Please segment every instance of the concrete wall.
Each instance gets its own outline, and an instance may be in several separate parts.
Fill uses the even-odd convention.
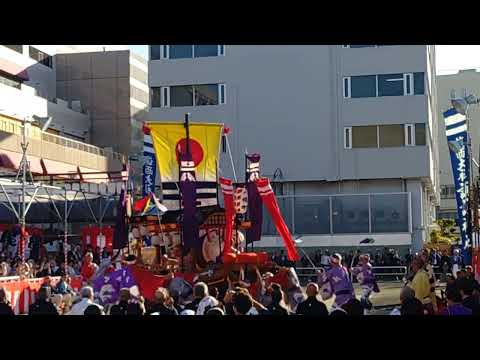
[[[111,147],[116,151],[129,154],[130,148],[131,117],[130,110],[130,84],[129,51],[113,51],[109,52],[57,54],[57,85],[58,97],[68,101],[80,100],[90,114],[92,119],[91,134],[92,144],[103,147]]]

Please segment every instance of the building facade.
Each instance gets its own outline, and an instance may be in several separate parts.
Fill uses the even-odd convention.
[[[92,144],[128,155],[132,158],[131,166],[133,170],[133,180],[139,187],[141,182],[141,155],[143,148],[143,138],[142,125],[146,115],[149,101],[147,81],[147,63],[145,59],[127,50],[102,51],[62,53],[56,54],[57,74],[57,87],[58,97],[67,101],[80,101],[83,110],[89,113],[91,118],[91,126],[89,130]]]
[[[460,70],[458,73],[441,75],[437,76],[438,106],[438,112],[439,124],[438,128],[440,171],[441,197],[441,202],[438,211],[438,218],[457,219],[457,208],[455,196],[455,190],[450,157],[445,131],[445,126],[442,113],[451,107],[450,99],[464,97],[473,94],[478,96],[480,93],[480,73],[475,69],[469,69],[467,70]],[[473,105],[468,108],[468,123],[472,141],[472,150],[474,162],[472,169],[474,178],[478,177],[478,165],[480,157],[479,151],[480,127],[480,110],[477,106]]]
[[[376,245],[420,249],[428,237],[430,224],[435,220],[435,208],[439,202],[437,124],[434,46],[374,46],[370,45],[290,46],[150,45],[149,53],[150,121],[182,121],[186,112],[190,112],[193,122],[223,122],[232,129],[229,139],[233,155],[233,164],[243,180],[245,151],[261,153],[261,172],[273,181],[283,214],[292,233],[303,238],[305,247],[354,247],[365,238],[373,238]],[[259,247],[276,247],[282,244],[269,218],[265,215],[264,234]],[[221,176],[233,177],[229,157],[222,149]]]

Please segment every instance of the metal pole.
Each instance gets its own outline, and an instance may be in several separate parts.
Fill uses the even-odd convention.
[[[23,153],[22,162],[22,182],[21,205],[21,213],[20,220],[21,230],[20,241],[21,259],[23,265],[25,262],[25,238],[24,233],[25,235],[26,219],[25,208],[26,178],[26,153],[27,149],[26,136],[26,126],[27,120],[25,116],[23,120],[22,139],[22,149]]]
[[[65,266],[65,270],[67,270],[68,260],[67,242],[68,232],[67,234],[68,228],[68,202],[67,193],[67,189],[65,186],[65,200],[64,219],[64,256]]]

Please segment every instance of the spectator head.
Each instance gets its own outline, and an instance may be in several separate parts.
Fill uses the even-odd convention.
[[[0,303],[5,303],[7,302],[5,289],[4,288],[0,288]]]
[[[144,307],[142,307],[140,303],[135,302],[133,303],[128,304],[127,309],[127,315],[134,315],[141,316],[145,314],[145,310]]]
[[[400,302],[403,303],[407,300],[410,299],[415,298],[415,290],[409,286],[406,286],[401,290],[400,295]]]
[[[81,289],[80,294],[82,298],[89,299],[93,301],[94,297],[94,292],[92,287],[90,286],[86,286]]]
[[[244,291],[239,291],[233,295],[233,309],[236,315],[246,315],[248,311],[252,308],[253,304],[252,299],[249,293]]]
[[[271,295],[272,303],[274,304],[278,304],[282,302],[283,300],[283,293],[280,285],[276,283],[272,283],[270,287],[271,289]]]
[[[474,275],[473,268],[471,265],[467,265],[465,268],[466,272],[468,276],[472,276]]]
[[[155,292],[155,298],[156,302],[160,304],[164,304],[168,299],[169,298],[169,294],[168,289],[167,289],[163,287],[159,287]]]
[[[462,297],[460,292],[458,288],[456,286],[446,291],[446,295],[447,301],[449,305],[461,303],[462,301]]]
[[[423,305],[417,298],[413,297],[414,298],[409,298],[405,300],[402,304],[400,309],[401,315],[412,316],[421,316],[425,315],[424,312]]]
[[[46,287],[41,287],[38,292],[37,294],[37,298],[40,300],[46,301],[50,296],[51,295],[50,288]]]
[[[417,256],[417,258],[416,256],[412,262],[412,268],[414,272],[416,272],[424,267],[425,263],[423,259],[422,258]]]
[[[458,271],[457,274],[457,279],[461,279],[467,277],[467,273],[466,271],[462,269],[463,270]]]
[[[336,309],[329,314],[329,316],[335,316],[333,317],[337,316],[344,317],[348,316],[348,315],[345,310],[341,309],[342,308],[338,308]]]
[[[224,311],[220,308],[218,307],[214,307],[210,309],[209,309],[206,315],[225,315]]]
[[[131,296],[130,289],[126,288],[121,288],[119,292],[119,300],[122,302],[128,302],[131,298]]]
[[[217,299],[219,295],[219,293],[218,288],[214,287],[210,287],[209,290],[209,292],[210,296],[211,296]]]
[[[464,298],[474,295],[473,294],[474,288],[474,284],[472,280],[468,278],[461,278],[457,280],[456,284],[459,291],[463,299]]]
[[[370,260],[370,254],[366,253],[361,255],[360,254],[359,259],[360,263],[365,264],[367,264]]]
[[[93,260],[93,256],[92,252],[87,252],[85,255],[85,262],[88,264],[92,262]]]
[[[179,314],[182,315],[196,315],[195,311],[190,309],[186,309],[184,310]]]
[[[353,316],[359,316],[363,315],[363,307],[361,303],[358,299],[350,299],[348,302],[342,305],[342,309],[345,310],[348,315]]]
[[[306,293],[308,297],[316,297],[319,293],[319,287],[317,283],[311,282],[307,285],[306,289]]]
[[[194,287],[193,289],[194,297],[199,299],[203,299],[204,297],[209,296],[208,287],[204,282],[198,282]]]
[[[330,264],[333,266],[340,266],[340,265],[342,261],[342,256],[340,254],[336,253],[335,253],[331,256],[330,257]]]
[[[89,305],[84,311],[84,315],[103,315],[103,312],[99,306],[95,305],[91,304],[93,305]]]
[[[452,275],[447,275],[447,284],[453,285],[454,284],[456,280],[454,276]]]

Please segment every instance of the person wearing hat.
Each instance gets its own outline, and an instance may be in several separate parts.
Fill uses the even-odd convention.
[[[352,274],[357,277],[362,289],[361,302],[364,308],[365,314],[372,308],[372,304],[370,300],[370,296],[373,291],[377,293],[380,291],[377,284],[370,262],[370,254],[363,254],[359,256],[359,261],[358,265],[352,269]]]
[[[333,305],[333,309],[339,308],[351,299],[355,297],[354,289],[350,278],[347,269],[341,265],[342,259],[341,254],[335,253],[330,258],[330,263],[331,269],[327,271],[320,271],[318,274],[318,282],[322,289],[322,296],[324,300],[334,295],[335,295],[335,300]]]

